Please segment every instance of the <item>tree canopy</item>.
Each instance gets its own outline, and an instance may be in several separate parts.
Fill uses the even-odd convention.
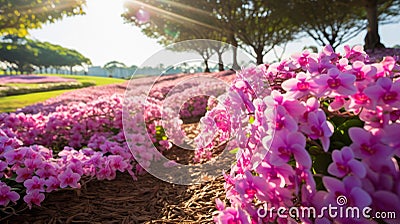
[[[137,0],[128,2],[125,6],[126,10],[123,16],[125,21],[141,28],[142,32],[149,37],[157,39],[159,43],[166,45],[180,41],[194,39],[209,39],[227,42],[235,46],[241,47],[253,55],[259,64],[263,62],[263,56],[276,46],[284,44],[298,37],[302,33],[309,35],[320,45],[330,45],[334,48],[346,42],[364,30],[368,30],[365,40],[365,49],[371,49],[384,46],[380,43],[378,31],[378,24],[395,22],[400,14],[400,0],[335,0],[331,1],[319,0],[291,0],[287,1],[237,0],[222,1],[218,0],[201,0],[197,1],[181,0],[172,1],[154,0]]]
[[[330,45],[334,48],[356,36],[363,30],[365,29],[367,24],[363,16],[364,12],[362,8],[353,6],[343,7],[343,3],[336,1],[328,1],[318,0],[314,1],[306,0],[290,0],[280,3],[288,6],[286,7],[280,7],[285,10],[283,13],[287,14],[294,23],[301,27],[304,32],[321,46]]]
[[[17,35],[21,37],[28,35],[28,29],[40,28],[42,24],[48,22],[52,23],[66,16],[84,14],[83,7],[86,3],[86,0],[0,0],[0,35]]]
[[[240,0],[230,0],[229,2],[216,0],[206,0],[192,1],[184,0],[172,1],[144,0],[129,2],[126,6],[126,12],[122,15],[128,23],[131,23],[141,28],[143,33],[149,37],[158,39],[159,42],[165,45],[180,41],[194,39],[208,39],[227,42],[235,46],[240,46],[244,49],[249,51],[257,59],[257,63],[263,63],[263,56],[274,46],[289,40],[293,39],[298,30],[286,17],[278,13],[275,5],[267,3],[261,0],[244,1]]]
[[[334,48],[356,36],[362,31],[366,30],[367,32],[365,39],[365,49],[371,49],[384,47],[380,40],[378,29],[378,24],[385,24],[395,22],[400,14],[400,0],[335,0],[331,1],[319,0],[290,0],[280,3],[287,6],[284,12],[289,15],[292,20],[303,28],[305,33],[316,41],[320,46],[329,44]],[[285,7],[280,8],[285,9]]]
[[[62,46],[57,45],[46,42],[42,42],[26,38],[22,38],[15,36],[5,36],[0,43],[0,61],[4,61],[18,68],[18,70],[22,72],[31,70],[33,67],[44,68],[52,67],[56,68],[63,67],[67,67],[71,68],[78,65],[91,64],[91,61],[75,50],[62,47]]]

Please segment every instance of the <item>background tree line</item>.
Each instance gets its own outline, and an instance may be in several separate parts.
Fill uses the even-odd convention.
[[[9,72],[13,71],[21,73],[29,73],[38,68],[42,73],[46,73],[50,67],[57,73],[61,68],[63,69],[68,68],[71,75],[73,72],[73,67],[78,66],[90,65],[91,61],[75,50],[66,48],[46,42],[42,42],[22,37],[8,35],[1,38],[0,47],[0,59],[3,63],[5,72]]]
[[[366,29],[365,44],[365,49],[372,49],[385,47],[381,42],[378,30],[379,24],[391,23],[397,21],[400,10],[400,0],[289,0],[283,1],[273,0],[269,1],[257,0],[160,0],[131,0],[126,3],[123,17],[125,21],[141,28],[142,32],[149,37],[157,39],[160,44],[167,45],[181,41],[195,39],[209,39],[225,42],[243,49],[253,55],[259,65],[263,62],[266,54],[278,46],[285,46],[288,42],[307,35],[314,39],[320,46],[329,44],[334,48],[354,37]],[[40,28],[43,23],[51,23],[68,16],[84,14],[83,8],[86,0],[0,0],[0,35],[3,39],[8,38],[15,42],[2,46],[1,58],[6,58],[5,53],[9,54],[10,62],[22,71],[34,65],[41,68],[67,66],[71,67],[74,63],[81,63],[83,59],[78,52],[57,50],[56,46],[50,47],[50,43],[33,43],[28,39],[20,40],[16,37],[25,37],[30,29]],[[215,46],[185,46],[186,49],[176,49],[181,50],[191,49],[201,55],[208,71],[208,61],[212,55],[216,54],[219,59],[219,69],[223,70],[222,54],[227,50],[226,45],[215,44]],[[57,64],[49,59],[43,59],[44,63],[35,61],[55,51],[60,53],[53,57],[65,60],[64,65]],[[233,68],[238,68],[236,57],[236,50],[233,50]],[[34,58],[23,60],[22,53],[34,55]],[[10,48],[17,51],[10,53]]]
[[[48,22],[52,23],[65,17],[70,16],[84,14],[83,7],[86,3],[86,0],[0,0],[0,35],[16,35],[22,37],[27,36],[29,29],[33,29],[40,28],[43,24]]]
[[[30,29],[40,28],[45,23],[52,23],[65,17],[84,14],[83,7],[87,2],[84,0],[0,0],[0,62],[2,62],[3,68],[7,71],[13,70],[20,73],[31,72],[35,69],[40,69],[43,71],[52,68],[57,72],[62,68],[68,68],[71,74],[73,66],[79,66],[87,64],[91,64],[90,60],[75,50],[69,49],[46,42],[42,42],[26,38]]]
[[[356,36],[362,31],[366,30],[364,49],[384,48],[379,36],[378,25],[397,21],[400,10],[400,0],[334,0],[330,1],[320,0],[292,0],[282,1],[274,0],[270,1],[256,0],[200,0],[196,1],[182,0],[167,1],[163,0],[136,0],[127,2],[125,6],[126,10],[123,16],[125,21],[141,28],[142,32],[149,37],[157,39],[160,44],[167,45],[180,41],[195,39],[209,39],[226,42],[236,47],[240,47],[253,55],[258,64],[264,63],[264,56],[277,46],[283,46],[288,42],[304,36],[308,36],[314,39],[321,46],[329,44],[334,48]],[[187,49],[191,49],[205,55],[203,58],[206,65],[210,54],[221,53],[222,49],[217,46],[209,47],[208,52],[196,46],[187,46]]]

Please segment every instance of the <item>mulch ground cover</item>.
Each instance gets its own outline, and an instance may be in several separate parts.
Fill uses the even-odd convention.
[[[19,223],[23,224],[28,223],[36,224],[81,223],[125,223],[211,223],[213,219],[213,212],[216,211],[215,204],[216,197],[224,197],[223,178],[219,177],[207,183],[196,185],[186,186],[171,184],[160,180],[148,174],[139,177],[139,181],[133,181],[131,177],[127,174],[119,174],[115,180],[109,181],[99,181],[95,180],[88,183],[79,190],[64,190],[51,193],[42,204],[42,207],[33,207],[32,210],[27,209],[20,213],[2,221],[2,223]]]

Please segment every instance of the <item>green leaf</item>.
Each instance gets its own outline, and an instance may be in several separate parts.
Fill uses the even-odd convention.
[[[255,117],[254,116],[250,116],[249,119],[249,123],[252,124],[254,123],[255,119]]]
[[[332,163],[332,159],[330,154],[326,153],[322,154],[320,154],[316,156],[315,155],[315,159],[313,163],[313,167],[316,173],[323,174],[328,174],[327,169],[330,163]]]
[[[323,152],[322,148],[318,146],[311,146],[308,151],[310,151],[308,152],[312,155],[317,155],[321,153],[322,152]]]
[[[359,119],[358,118],[354,118],[346,121],[339,125],[338,126],[335,131],[331,138],[330,138],[332,143],[331,146],[332,149],[338,148],[342,148],[344,146],[349,146],[352,142],[349,136],[348,131],[351,127],[363,127],[364,123]]]
[[[235,154],[239,151],[239,147],[236,148],[229,151],[230,154]]]

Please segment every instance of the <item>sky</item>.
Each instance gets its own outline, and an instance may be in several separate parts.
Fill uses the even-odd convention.
[[[93,65],[98,66],[102,66],[108,62],[116,60],[124,63],[128,66],[134,65],[141,66],[146,60],[159,51],[164,48],[157,43],[155,39],[151,39],[141,33],[140,29],[130,24],[125,24],[121,15],[123,12],[123,5],[126,0],[87,0],[87,5],[85,8],[86,15],[77,16],[65,18],[52,24],[46,24],[40,29],[30,31],[31,37],[38,40],[48,42],[77,50],[85,56],[91,59]],[[385,25],[380,26],[381,41],[385,46],[390,47],[400,43],[400,23]],[[287,45],[283,58],[290,56],[292,53],[301,51],[304,46],[317,45],[311,38],[302,38]],[[363,44],[363,40],[366,32],[364,31],[347,43],[351,46],[358,44]],[[264,59],[265,62],[276,60],[272,51]],[[337,48],[340,52],[343,47],[343,45]],[[278,53],[280,53],[280,48],[276,48]]]

